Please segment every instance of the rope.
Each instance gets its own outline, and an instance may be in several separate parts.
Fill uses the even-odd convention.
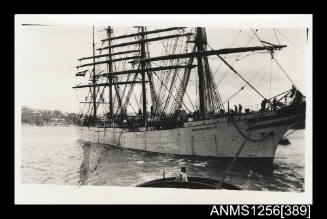
[[[270,100],[274,98],[284,94],[287,93],[287,95],[290,91],[291,90],[287,90],[285,91],[270,98],[267,100]],[[283,98],[286,96],[281,97]]]
[[[221,60],[222,61],[228,66],[230,70],[231,70],[243,80],[248,85],[258,94],[264,99],[267,99],[256,89],[244,78],[228,63],[218,54],[217,55]],[[208,45],[211,49],[212,50],[214,49],[209,45]]]
[[[294,43],[287,37],[279,30],[277,29],[278,32],[286,39],[293,45],[303,54],[304,54],[303,50],[302,50]]]
[[[294,130],[285,136],[284,135],[282,139],[284,139],[282,140],[287,139],[285,138],[292,134],[296,131],[298,130],[296,129]]]
[[[294,82],[286,72],[285,70],[281,65],[276,58],[277,57],[273,57],[273,59],[275,62],[280,68],[284,74],[295,87],[296,87],[295,83]]]
[[[271,66],[269,67],[271,67],[270,72],[270,80],[269,87],[268,96],[270,99],[271,89],[272,75],[272,61],[270,61]]]
[[[242,30],[238,31],[233,40],[230,46],[231,49],[232,47],[233,46],[241,31]],[[222,63],[220,63],[220,64],[217,68],[214,74],[213,73],[213,77],[214,77],[222,65]],[[207,45],[212,49],[210,45],[208,43]],[[226,58],[227,58],[228,54],[223,57]]]
[[[299,129],[294,129],[293,131],[289,133],[285,136],[282,137],[283,140],[287,138],[285,137],[287,137],[292,134]],[[301,120],[300,120],[296,122],[293,127],[299,123],[303,121]]]
[[[242,144],[237,152],[234,157],[232,161],[226,170],[221,178],[220,182],[219,183],[216,187],[216,189],[219,189],[227,176],[228,173],[238,157],[244,147],[246,142],[247,142],[247,140],[250,136],[252,132],[251,130],[248,135],[244,140]]]
[[[222,103],[224,104],[228,102],[230,100],[245,88],[245,86],[242,87],[236,92],[225,101]]]
[[[231,96],[225,101],[222,103],[224,104],[226,103],[239,93],[245,88],[247,84],[245,83],[240,89]],[[252,82],[254,79],[263,69],[260,70],[253,76],[252,77],[249,81],[250,82]]]
[[[232,115],[230,117],[229,115],[228,121],[230,118],[233,122],[236,128],[240,134],[242,136],[248,140],[252,142],[259,142],[264,140],[270,136],[271,135],[273,134],[271,133],[270,133],[267,135],[259,139],[253,139],[243,133],[237,125]],[[251,134],[251,131],[250,132]]]
[[[244,44],[244,48],[245,47],[253,40],[254,36],[253,36]],[[236,57],[234,61],[237,62],[238,60],[242,55],[242,53],[238,53],[240,54],[236,55]],[[222,77],[222,78],[218,84],[218,87],[219,85],[225,77],[230,71],[230,69],[228,69],[228,70],[224,77]],[[218,68],[214,74],[214,77],[218,71],[220,67],[223,63],[221,63],[218,67]],[[213,48],[208,44],[208,45],[213,51]],[[225,57],[224,55],[224,58],[228,56],[227,54]],[[245,58],[244,56],[243,58]]]
[[[276,33],[276,29],[274,28],[273,27],[273,31],[277,40],[279,44],[280,46],[281,44],[279,40]]]
[[[267,50],[269,54],[270,54],[272,58],[276,63],[285,75],[294,86],[296,84],[293,81],[282,66],[280,64],[276,58],[276,57],[273,56],[273,52],[268,49]],[[251,30],[256,37],[263,46],[266,47],[262,42],[254,30],[251,27]]]
[[[218,54],[217,55],[230,69],[237,75],[245,82],[258,94],[264,99],[267,99],[256,89],[243,77],[230,65]]]
[[[247,54],[240,58],[236,58],[235,61],[237,62],[251,55],[252,54],[254,53],[252,51]]]
[[[258,89],[261,83],[265,77],[267,72],[265,71],[260,79],[260,81],[259,79],[255,86],[256,86]]]
[[[191,112],[187,107],[183,101],[182,103],[183,105],[188,112]],[[167,86],[163,83],[162,83],[164,88],[167,90],[168,90]],[[176,102],[176,97],[172,94],[171,95]],[[155,76],[160,80],[160,78],[156,75],[158,74],[154,73]],[[164,109],[163,112],[164,114]]]
[[[161,113],[165,111],[170,111],[170,110],[173,106],[171,99],[173,96],[174,102],[178,102],[179,99],[175,97],[178,93],[178,89],[175,84],[176,80],[179,79],[180,82],[182,80],[181,79],[178,73],[178,69],[175,70],[165,71],[161,74],[162,76],[166,75],[166,77],[158,77],[156,73],[155,75],[159,80],[159,87],[160,85],[159,91],[158,100],[156,101],[164,100],[164,102],[162,108]],[[166,54],[177,53],[175,52],[180,53],[184,50],[184,52],[187,48],[187,44],[184,48],[181,44],[180,46],[179,43],[180,39],[176,37],[176,39],[171,45],[167,45],[162,41],[163,46],[166,52]],[[180,59],[176,60],[171,60],[170,63],[173,64],[176,62],[175,64],[181,63]],[[190,98],[187,91],[185,91],[186,94],[193,108],[195,108],[194,107]],[[187,108],[182,99],[182,103],[186,109],[186,110],[190,112],[191,111]],[[169,88],[168,89],[166,85],[170,84]],[[162,62],[164,66],[166,62]],[[163,91],[162,88],[166,88]],[[168,90],[168,94],[166,96],[166,94]],[[175,96],[172,94],[175,93]],[[172,52],[167,52],[170,51]],[[177,92],[172,92],[175,91]]]

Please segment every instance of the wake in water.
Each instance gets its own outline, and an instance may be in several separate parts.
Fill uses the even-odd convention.
[[[77,139],[74,127],[24,127],[22,139],[22,183],[31,183],[59,184],[78,185],[134,186],[144,182],[163,177],[163,170],[166,177],[174,177],[179,170],[181,166],[185,166],[189,176],[205,177],[219,179],[230,163],[231,159],[181,156],[155,153],[124,149],[112,146],[93,143],[89,145]],[[237,160],[225,181],[247,190],[304,192],[304,131],[300,130],[289,137],[292,144],[285,146],[279,146],[273,164],[260,163],[246,160]]]

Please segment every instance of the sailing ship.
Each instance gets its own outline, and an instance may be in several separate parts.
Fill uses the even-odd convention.
[[[76,76],[89,82],[72,87],[79,92],[83,90],[86,95],[84,101],[80,101],[82,107],[76,122],[77,131],[80,138],[85,141],[111,145],[119,147],[168,154],[229,158],[234,157],[244,141],[243,149],[237,157],[269,160],[273,160],[279,142],[287,131],[305,120],[305,97],[294,84],[289,89],[269,98],[260,93],[257,88],[230,64],[225,57],[230,54],[265,52],[282,68],[274,55],[275,52],[286,48],[286,45],[278,45],[261,40],[255,31],[251,29],[260,43],[259,46],[212,49],[207,40],[206,28],[200,27],[188,28],[184,27],[152,28],[140,26],[130,28],[123,33],[116,31],[113,27],[109,26],[104,29],[105,36],[95,48],[94,26],[93,31],[92,55],[80,58]],[[234,110],[229,107],[229,99],[223,102],[218,87],[211,69],[208,57],[216,57],[236,75],[251,89],[262,98],[261,109],[257,110],[246,109],[242,111],[241,107]],[[196,91],[196,100],[198,107],[194,107],[187,88]],[[195,88],[190,86],[191,76],[196,78]],[[156,44],[153,49],[150,44]]]

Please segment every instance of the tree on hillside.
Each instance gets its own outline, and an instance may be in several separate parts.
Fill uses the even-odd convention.
[[[78,115],[74,113],[67,113],[63,114],[61,111],[57,110],[52,111],[50,110],[34,110],[27,107],[22,107],[21,118],[21,122],[31,124],[37,124],[50,123],[54,121],[54,119],[56,119],[60,118],[65,120],[67,124],[74,124],[75,119]]]

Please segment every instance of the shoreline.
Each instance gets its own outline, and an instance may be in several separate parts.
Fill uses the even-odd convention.
[[[21,123],[21,127],[72,127],[76,126],[72,124],[66,125],[62,125],[46,124],[41,126],[33,124],[23,123]]]

